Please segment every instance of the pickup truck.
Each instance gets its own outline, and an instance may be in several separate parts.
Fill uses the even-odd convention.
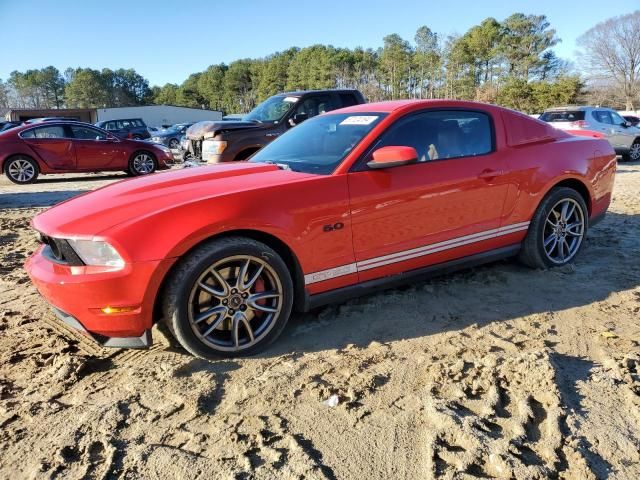
[[[205,121],[196,123],[187,130],[183,144],[185,158],[211,163],[245,160],[290,128],[309,118],[328,111],[364,103],[364,96],[357,90],[316,90],[290,92],[274,95],[260,104],[240,120],[216,121]]]

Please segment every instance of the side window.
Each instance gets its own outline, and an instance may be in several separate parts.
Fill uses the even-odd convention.
[[[145,126],[144,122],[140,119],[131,120],[133,121],[131,122],[137,127],[145,127]]]
[[[104,125],[104,129],[107,130],[116,130],[116,126],[115,122],[111,121],[109,122],[108,122]]]
[[[35,138],[35,133],[33,129],[29,130],[27,130],[20,133],[20,137],[25,138]]]
[[[103,132],[90,128],[73,125],[70,127],[73,134],[74,138],[82,140],[106,140],[106,136]]]
[[[294,115],[302,113],[306,113],[309,119],[318,115],[332,110],[330,96],[319,96],[317,97],[310,97],[298,103],[295,110]]]
[[[481,155],[489,153],[493,150],[493,138],[490,117],[486,114],[481,112],[459,111],[430,111],[408,116],[395,123],[382,137],[374,148],[386,146],[410,146],[415,148],[418,154],[418,161],[422,162],[429,161]]]
[[[40,127],[33,130],[35,138],[44,139],[50,139],[65,138],[66,136],[65,131],[63,126],[52,126]]]
[[[609,112],[612,119],[612,123],[619,126],[622,125],[626,124],[626,120],[616,112]]]
[[[607,124],[612,124],[611,116],[610,116],[609,112],[605,111],[603,111],[595,110],[594,112],[593,110],[593,115],[597,122]]]
[[[353,94],[344,93],[340,93],[342,94],[339,94],[340,104],[341,104],[339,108],[342,108],[350,106],[356,105],[359,103]]]

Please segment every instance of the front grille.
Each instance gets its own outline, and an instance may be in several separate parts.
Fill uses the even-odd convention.
[[[39,239],[45,246],[42,253],[51,260],[56,263],[74,266],[82,266],[84,263],[72,248],[66,240],[47,236],[45,235],[39,234]]]

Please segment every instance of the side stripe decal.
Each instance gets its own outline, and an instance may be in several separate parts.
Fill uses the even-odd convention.
[[[346,275],[412,259],[486,240],[518,232],[527,230],[530,222],[522,222],[445,241],[370,259],[333,268],[305,275],[305,284],[307,285]]]

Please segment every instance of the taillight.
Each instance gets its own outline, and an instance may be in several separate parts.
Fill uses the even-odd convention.
[[[587,122],[584,120],[580,120],[572,122],[572,126],[578,128],[583,128],[587,126]]]

